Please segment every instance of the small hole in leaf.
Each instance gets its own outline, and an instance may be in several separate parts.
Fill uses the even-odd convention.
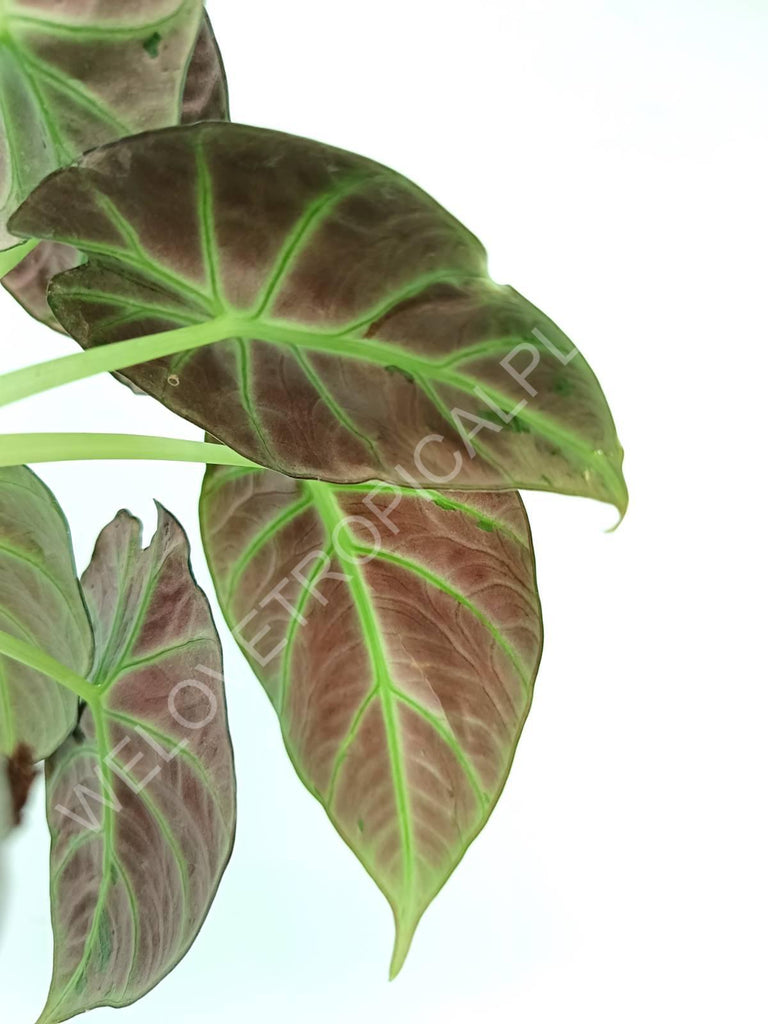
[[[143,42],[143,47],[150,57],[154,59],[158,58],[160,44],[162,41],[162,34],[155,32]]]
[[[173,374],[168,377],[167,382],[169,386],[174,387],[178,387],[180,383],[180,379],[178,375]]]

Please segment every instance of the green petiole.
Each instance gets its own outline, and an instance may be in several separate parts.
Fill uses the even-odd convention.
[[[241,325],[232,318],[224,316],[204,323],[110,344],[20,369],[0,376],[0,407],[43,392],[105,372],[119,371],[133,365],[201,347],[233,336]]]
[[[98,699],[98,691],[91,683],[39,649],[3,631],[0,631],[0,654],[47,676],[88,703],[93,705]]]
[[[262,468],[224,445],[170,438],[125,434],[57,433],[0,434],[0,467],[41,463],[86,460],[141,460],[199,463]]]

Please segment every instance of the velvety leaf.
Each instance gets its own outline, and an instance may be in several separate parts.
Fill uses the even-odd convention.
[[[366,159],[306,140],[254,128],[215,123],[152,133],[102,148],[45,181],[13,219],[14,231],[73,244],[88,254],[89,264],[56,278],[48,295],[55,313],[70,334],[87,347],[218,318],[230,340],[131,368],[125,374],[144,390],[256,462],[290,475],[350,482],[374,479],[486,490],[519,486],[592,496],[626,507],[622,453],[605,399],[589,367],[556,326],[514,290],[489,280],[483,247],[463,226],[405,178]]]
[[[37,647],[81,676],[88,673],[92,659],[92,633],[76,573],[68,524],[56,500],[44,484],[26,467],[0,468],[0,630]],[[77,698],[48,677],[9,658],[0,656],[0,753],[10,756],[25,744],[36,762],[53,753],[74,729],[77,716]]]
[[[0,14],[0,188],[4,200],[0,209],[0,248],[12,247],[18,241],[4,228],[8,217],[44,177],[92,147],[138,132],[177,123],[179,97],[202,15],[202,0],[135,0],[130,4],[99,0],[4,0]]]
[[[205,120],[228,120],[228,98],[225,70],[209,18],[205,15],[188,71],[182,101],[181,123],[192,123]],[[73,269],[83,261],[80,253],[73,247],[52,242],[42,242],[2,280],[2,284],[31,315],[53,329],[65,333],[48,305],[47,288],[52,278],[65,270]],[[174,80],[170,84],[175,93]]]
[[[419,919],[486,822],[505,783],[530,704],[541,649],[542,625],[527,518],[517,493],[442,492],[429,499],[383,486],[340,486],[289,479],[268,471],[209,469],[200,502],[203,538],[219,601],[232,631],[277,710],[289,754],[300,776],[390,901],[398,929],[391,971],[399,971]]]
[[[232,848],[235,816],[235,782],[222,681],[221,649],[207,600],[190,573],[188,544],[181,527],[161,508],[158,529],[149,549],[141,550],[141,523],[123,511],[102,534],[82,582],[97,638],[93,679],[99,695],[84,711],[78,732],[46,765],[48,816],[52,837],[52,910],[55,950],[53,982],[42,1022],[58,1022],[96,1006],[125,1006],[155,986],[186,954],[208,912]]]

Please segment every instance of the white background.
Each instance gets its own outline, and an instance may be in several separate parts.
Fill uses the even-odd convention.
[[[547,640],[534,706],[506,792],[491,822],[426,916],[400,979],[385,982],[393,929],[385,902],[293,774],[266,698],[228,636],[226,642],[230,708],[239,771],[240,817],[236,854],[197,945],[173,975],[142,1002],[124,1011],[94,1011],[92,1024],[182,1021],[356,1022],[517,1021],[521,1024],[766,1021],[767,906],[765,575],[766,238],[768,13],[764,0],[519,0],[247,3],[242,0],[211,0],[210,10],[227,60],[235,119],[319,138],[381,160],[413,177],[485,240],[496,279],[513,284],[559,323],[591,361],[610,400],[626,451],[631,511],[615,535],[611,509],[581,500],[533,494],[528,501],[537,549]],[[123,505],[144,517],[149,538],[157,496],[192,532],[194,569],[209,588],[196,522],[199,467],[92,463],[41,468],[71,519],[79,564],[86,564],[96,532]],[[50,968],[46,832],[39,784],[26,827],[11,844],[12,902],[0,942],[1,1021],[31,1024],[44,1000]],[[196,430],[105,377],[3,410],[0,429],[126,431],[195,438]],[[0,297],[1,371],[75,350]]]

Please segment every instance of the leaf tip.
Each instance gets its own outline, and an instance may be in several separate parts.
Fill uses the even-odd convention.
[[[395,942],[389,970],[389,981],[394,981],[399,974],[403,967],[409,952],[419,919],[416,915],[402,922],[396,915],[396,931]]]
[[[621,525],[626,515],[628,508],[628,501],[626,501],[620,506],[616,506],[617,510],[619,513],[619,518],[611,527],[607,528],[605,532],[609,534],[616,532]]]
[[[620,526],[627,512],[629,500],[629,492],[623,471],[624,451],[619,445],[618,450],[612,453],[605,452],[601,449],[596,449],[593,454],[597,461],[605,487],[605,497],[616,509],[619,515],[618,522],[606,532],[613,532]]]
[[[612,533],[616,531],[622,523],[627,513],[629,504],[629,494],[628,489],[621,466],[619,465],[616,472],[617,486],[614,495],[613,503],[618,513],[619,517],[615,524],[606,530],[607,533]]]

